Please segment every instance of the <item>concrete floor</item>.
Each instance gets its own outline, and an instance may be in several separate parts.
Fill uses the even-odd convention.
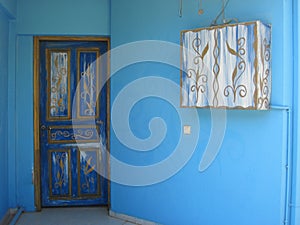
[[[79,207],[77,208],[44,208],[41,212],[25,213],[22,214],[16,224],[17,225],[133,225],[133,223],[110,217],[108,214],[107,208],[103,207]]]

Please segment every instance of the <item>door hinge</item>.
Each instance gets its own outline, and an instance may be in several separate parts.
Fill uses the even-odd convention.
[[[32,168],[32,184],[34,184],[35,178],[34,172],[34,168]]]

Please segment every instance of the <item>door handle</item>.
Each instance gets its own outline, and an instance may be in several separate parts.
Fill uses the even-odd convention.
[[[101,125],[104,124],[102,120],[97,120],[95,121],[97,125]]]
[[[47,127],[46,125],[42,125],[41,124],[40,129],[44,131],[45,130],[51,130],[51,127]]]
[[[47,132],[45,132],[47,129],[46,124],[45,126],[44,124],[40,126],[41,132],[42,137],[45,137],[45,133]]]

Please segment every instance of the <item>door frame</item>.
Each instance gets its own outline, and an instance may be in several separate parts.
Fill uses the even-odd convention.
[[[34,145],[34,169],[33,173],[34,193],[34,203],[37,211],[40,211],[42,209],[41,200],[41,170],[40,147],[40,106],[40,74],[39,70],[40,62],[40,42],[43,41],[97,41],[103,41],[107,42],[108,55],[107,65],[108,77],[106,85],[107,85],[107,97],[106,95],[107,107],[106,111],[107,113],[106,121],[107,123],[107,128],[106,132],[107,136],[107,152],[108,150],[107,159],[107,172],[108,208],[110,209],[111,196],[110,187],[110,123],[110,61],[110,37],[90,36],[34,36],[34,55],[33,62],[34,74],[33,78],[34,96]]]

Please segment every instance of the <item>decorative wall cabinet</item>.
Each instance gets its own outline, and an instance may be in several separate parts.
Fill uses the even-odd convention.
[[[271,26],[258,21],[244,23],[230,24],[192,30],[181,31],[181,38],[181,107],[201,107],[249,109],[265,110],[269,109],[271,90]]]

